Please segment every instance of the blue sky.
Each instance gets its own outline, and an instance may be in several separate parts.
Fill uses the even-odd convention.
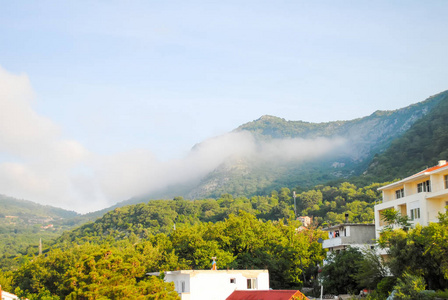
[[[34,143],[10,145],[0,141],[0,163],[19,164],[37,176],[41,170],[45,173],[84,173],[91,177],[102,172],[91,165],[111,157],[137,152],[157,163],[170,163],[184,159],[193,145],[209,138],[221,135],[265,114],[273,115],[287,119],[320,122],[352,119],[368,115],[377,110],[397,109],[422,100],[448,88],[448,2],[442,1],[115,1],[3,1],[0,11],[0,65],[4,74],[3,87],[8,82],[17,83],[17,89],[7,89],[10,101],[14,101],[15,93],[26,90],[28,96],[20,95],[23,106],[10,111],[31,113],[42,126],[48,141],[68,143],[89,156],[89,163],[82,159],[52,172],[31,166],[32,162],[43,158],[21,155],[23,147],[34,148]],[[3,193],[38,201],[66,207],[71,206],[46,194],[38,195],[26,191],[30,183],[24,183],[15,189],[6,189]],[[119,196],[102,195],[96,209],[134,195],[130,188]],[[52,186],[52,178],[61,176],[49,175],[47,185]],[[0,175],[8,176],[7,167],[2,174],[0,165]],[[15,130],[6,125],[1,130]]]

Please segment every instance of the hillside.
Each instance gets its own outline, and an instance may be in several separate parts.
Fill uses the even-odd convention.
[[[16,199],[8,196],[0,195],[0,260],[3,268],[14,262],[5,258],[11,255],[14,256],[18,253],[26,254],[29,247],[32,247],[32,252],[36,251],[40,238],[45,245],[49,243],[54,239],[58,237],[62,232],[85,222],[85,218],[75,212],[49,206],[40,205],[29,201]],[[4,261],[8,261],[6,266]]]
[[[301,157],[297,155],[290,159],[279,157],[275,159],[266,159],[261,152],[250,156],[231,157],[212,172],[203,178],[201,182],[188,193],[186,197],[193,198],[218,197],[223,193],[249,196],[259,194],[265,194],[272,190],[285,186],[291,188],[299,186],[305,188],[335,180],[339,181],[359,175],[366,171],[375,156],[387,150],[393,141],[399,138],[409,130],[420,120],[431,119],[437,106],[448,104],[448,92],[444,92],[423,101],[395,111],[377,111],[369,116],[349,121],[339,121],[323,123],[311,123],[299,121],[289,121],[273,116],[263,116],[257,120],[242,125],[233,132],[247,131],[251,133],[255,140],[258,149],[262,149],[267,146],[278,145],[282,146],[286,157],[290,156],[289,144],[296,148],[297,153],[308,146],[314,148]],[[370,182],[386,181],[386,178],[372,176]],[[344,141],[335,146],[333,141]],[[425,134],[421,130],[413,134]],[[438,114],[443,116],[443,111]]]
[[[419,120],[402,136],[393,141],[387,150],[375,156],[361,180],[368,181],[372,179],[386,181],[409,176],[429,166],[436,165],[438,160],[446,160],[448,157],[448,91],[434,96],[438,103],[425,117]]]

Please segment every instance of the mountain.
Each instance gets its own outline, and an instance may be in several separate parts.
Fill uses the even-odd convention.
[[[11,263],[18,263],[17,260],[5,259],[9,256],[15,256],[19,253],[26,254],[30,246],[36,249],[39,244],[40,238],[44,244],[48,244],[52,240],[56,238],[64,231],[79,225],[85,222],[86,218],[74,212],[46,205],[46,206],[34,203],[30,201],[17,199],[0,194],[0,266],[5,267],[10,266]]]
[[[216,197],[224,193],[249,196],[268,193],[283,186],[290,187],[301,187],[305,188],[335,180],[345,179],[362,174],[371,164],[373,158],[387,150],[394,140],[399,138],[412,129],[417,122],[425,124],[437,113],[437,107],[448,105],[448,90],[425,100],[404,108],[391,111],[377,111],[369,116],[348,121],[340,121],[321,123],[311,123],[299,121],[288,121],[284,119],[272,116],[263,116],[257,120],[242,125],[233,132],[249,132],[253,137],[258,148],[262,148],[272,144],[283,145],[284,156],[288,157],[291,150],[287,147],[296,147],[297,154],[307,147],[313,148],[308,153],[287,159],[280,157],[273,159],[264,159],[262,155],[258,155],[262,150],[254,155],[231,157],[202,179],[200,183],[189,192],[187,197],[194,198]],[[438,114],[441,120],[444,112],[440,110]],[[425,133],[420,130],[416,134]]]
[[[149,194],[122,201],[110,209],[130,204],[146,202],[150,199],[167,199],[179,196],[190,199],[218,198],[225,193],[237,196],[269,195],[271,191],[286,187],[297,191],[306,190],[320,184],[336,183],[349,180],[360,186],[378,182],[383,182],[407,176],[429,164],[448,157],[445,125],[448,114],[448,91],[444,91],[425,100],[400,109],[388,111],[377,111],[368,116],[352,120],[317,123],[298,121],[289,121],[278,117],[266,115],[256,120],[242,125],[225,136],[226,144],[214,144],[212,148],[217,157],[224,158],[212,170],[201,177],[190,182],[172,185]],[[196,154],[207,148],[214,139],[208,139],[194,146],[191,153]],[[229,147],[229,141],[235,145]],[[431,135],[427,132],[430,127]],[[438,136],[429,138],[433,134]]]
[[[41,205],[30,201],[17,199],[12,197],[9,197],[4,195],[0,195],[0,218],[4,218],[7,216],[13,216],[21,219],[27,222],[31,222],[36,219],[42,219],[55,220],[71,218],[78,216],[78,213],[46,205]]]
[[[365,181],[371,179],[387,181],[399,178],[404,178],[424,169],[429,166],[437,165],[438,160],[444,160],[448,159],[448,93],[444,92],[433,97],[438,103],[425,117],[420,119],[408,130],[400,137],[393,141],[388,149],[382,153],[375,155],[364,175],[360,177]]]

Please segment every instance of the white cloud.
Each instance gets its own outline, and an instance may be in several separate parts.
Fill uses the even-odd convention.
[[[70,175],[70,170],[89,156],[88,151],[76,141],[63,139],[60,128],[50,120],[36,113],[32,106],[33,92],[27,76],[10,74],[0,67],[0,156],[2,163],[0,163],[0,193],[69,209],[77,209],[84,204],[79,203],[79,199],[75,199],[70,191],[71,180]]]
[[[0,68],[0,193],[62,208],[85,212],[101,209],[135,196],[177,184],[186,184],[198,181],[204,176],[215,169],[230,157],[251,157],[268,160],[302,160],[320,156],[336,149],[344,144],[344,140],[320,138],[312,140],[294,139],[263,141],[257,141],[249,131],[233,132],[209,139],[195,146],[184,158],[168,161],[160,161],[148,150],[142,149],[106,156],[100,156],[90,152],[77,141],[64,138],[58,125],[37,113],[32,107],[33,91],[26,75],[14,75]]]

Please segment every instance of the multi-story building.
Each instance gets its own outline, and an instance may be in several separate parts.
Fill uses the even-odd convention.
[[[348,222],[341,224],[323,229],[324,231],[328,232],[328,236],[329,238],[323,241],[322,247],[330,252],[339,252],[340,250],[344,250],[348,247],[353,247],[361,249],[373,247],[375,242],[375,229],[374,224],[367,224],[349,223]]]
[[[448,204],[448,163],[444,160],[440,160],[438,165],[424,170],[407,178],[379,188],[382,192],[382,203],[375,205],[375,221],[376,237],[378,238],[381,230],[387,225],[384,221],[382,216],[382,212],[387,209],[394,209],[399,212],[402,216],[409,216],[411,225],[420,224],[425,226],[432,222],[438,222],[438,212],[445,212],[445,208]]]

